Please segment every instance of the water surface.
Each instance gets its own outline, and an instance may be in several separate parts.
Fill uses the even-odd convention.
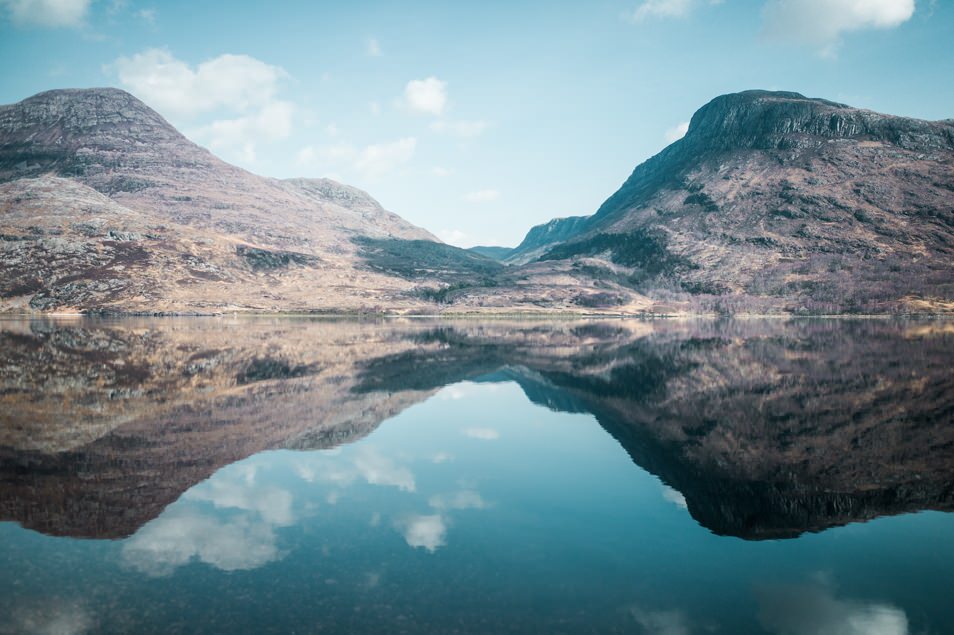
[[[954,619],[949,593],[954,580],[954,382],[954,330],[945,322],[829,321],[674,322],[476,322],[172,319],[73,322],[7,321],[0,328],[0,632],[315,632],[780,633],[945,633]]]

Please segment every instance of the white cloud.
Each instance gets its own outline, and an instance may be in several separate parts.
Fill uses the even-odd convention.
[[[416,488],[415,478],[410,469],[381,454],[372,448],[357,450],[353,455],[339,456],[326,452],[309,456],[303,456],[295,461],[295,471],[306,482],[324,482],[340,487],[345,487],[360,479],[371,485],[391,486],[407,492],[414,492]]]
[[[763,9],[764,31],[768,37],[782,41],[804,44],[816,48],[824,55],[832,55],[843,33],[866,29],[885,29],[897,27],[911,18],[915,10],[915,0],[769,0]]]
[[[685,18],[700,6],[707,5],[721,5],[725,0],[645,0],[634,10],[624,13],[623,17],[634,23],[639,23],[650,19]]]
[[[412,515],[402,520],[397,523],[398,530],[402,533],[408,545],[414,548],[423,548],[432,553],[445,544],[447,526],[444,518],[438,514],[433,515]]]
[[[477,203],[490,202],[498,200],[500,196],[500,192],[493,189],[486,189],[467,193],[463,196],[463,200],[469,203]]]
[[[683,494],[677,490],[669,486],[663,485],[662,490],[662,494],[664,499],[682,508],[687,509],[687,503]]]
[[[664,136],[667,143],[672,143],[682,138],[688,132],[689,122],[682,122],[671,128],[666,131]]]
[[[430,128],[435,132],[443,134],[448,134],[464,138],[469,138],[478,136],[484,132],[490,125],[488,122],[479,120],[470,121],[466,120],[451,121],[443,120],[439,120],[431,123]]]
[[[355,459],[354,464],[358,471],[368,484],[392,486],[407,492],[414,492],[416,488],[414,476],[407,467],[395,464],[392,460],[372,450],[368,450],[358,455]]]
[[[695,0],[646,0],[637,7],[629,16],[632,21],[637,22],[642,21],[648,18],[661,18],[684,17],[691,11],[695,4]]]
[[[463,434],[468,437],[481,440],[494,440],[499,439],[499,433],[497,430],[490,428],[468,428],[463,431]]]
[[[157,16],[157,10],[153,8],[145,8],[137,11],[136,16],[145,22],[150,25],[155,25],[156,20]]]
[[[235,516],[225,521],[204,513],[193,506],[174,506],[146,525],[123,544],[122,551],[123,562],[132,568],[151,576],[165,576],[194,559],[226,571],[254,569],[279,558],[275,535],[270,524],[254,519],[249,513]]]
[[[369,102],[369,109],[370,113],[374,116],[378,116],[381,114],[382,110],[380,103],[376,101]]]
[[[215,120],[209,125],[196,129],[193,133],[199,140],[208,143],[210,149],[233,157],[237,156],[247,162],[254,162],[256,143],[264,141],[275,141],[289,137],[293,128],[295,109],[292,103],[284,101],[275,101],[265,105],[256,113],[236,118]]]
[[[244,482],[218,474],[214,479],[204,482],[190,490],[183,496],[183,500],[193,500],[209,502],[219,509],[237,509],[256,513],[266,522],[275,526],[287,526],[293,523],[292,506],[292,495],[287,491],[273,486],[258,486],[251,482]]]
[[[266,106],[275,100],[280,82],[289,76],[281,67],[270,65],[246,55],[224,54],[193,67],[178,59],[165,49],[150,49],[129,57],[120,57],[106,69],[115,71],[121,84],[160,112],[178,116],[190,116],[223,108],[236,112],[246,112]]]
[[[436,464],[441,464],[453,460],[453,455],[449,453],[441,451],[432,456],[432,462]]]
[[[452,170],[440,166],[436,166],[431,169],[431,172],[434,176],[442,178],[450,175],[454,172]]]
[[[367,146],[359,153],[354,162],[354,167],[368,175],[372,176],[384,174],[410,161],[415,153],[417,141],[414,137],[406,137],[390,143],[376,144]]]
[[[467,234],[461,230],[455,229],[442,229],[437,231],[437,235],[443,242],[459,246],[463,242],[467,240]]]
[[[819,633],[830,633],[840,635],[906,635],[910,632],[908,620],[903,610],[887,604],[837,598],[829,584],[821,581],[813,584],[780,586],[760,589],[758,593],[760,608],[759,619],[765,630],[778,635],[807,635]]]
[[[194,559],[225,571],[254,569],[283,556],[276,544],[275,527],[289,526],[294,522],[291,493],[278,487],[257,484],[255,467],[246,463],[225,468],[210,479],[190,489],[179,501],[168,508],[157,518],[145,525],[123,544],[121,555],[125,565],[151,576],[165,576]],[[213,513],[208,504],[220,511]]]
[[[331,123],[326,126],[326,132],[328,135],[333,137],[338,135],[340,131],[335,124]]]
[[[412,80],[407,83],[404,93],[404,102],[409,109],[416,112],[441,116],[447,104],[447,96],[446,83],[432,76],[422,80]]]
[[[14,25],[21,27],[37,26],[51,28],[78,27],[84,24],[92,0],[0,0],[0,6],[4,7]]]
[[[417,140],[413,137],[407,137],[396,141],[369,145],[360,149],[347,142],[318,146],[307,145],[302,148],[295,154],[298,165],[312,168],[320,165],[337,170],[347,166],[361,173],[368,178],[382,175],[410,162],[416,151]]]
[[[369,56],[374,57],[380,57],[382,53],[378,40],[374,38],[370,38],[367,42],[366,52]]]
[[[164,115],[189,121],[200,115],[212,113],[213,120],[190,130],[191,135],[228,159],[250,162],[255,161],[257,145],[287,138],[291,134],[297,112],[295,104],[277,97],[281,82],[289,77],[283,69],[245,55],[224,54],[193,67],[163,49],[149,49],[129,57],[121,57],[103,69],[116,75],[122,85]]]

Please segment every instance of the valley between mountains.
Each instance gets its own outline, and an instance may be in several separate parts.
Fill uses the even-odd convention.
[[[225,162],[188,140],[152,109],[125,91],[109,88],[48,91],[0,109],[0,312],[120,314],[262,312],[434,314],[469,313],[735,314],[954,313],[954,120],[931,122],[881,114],[790,92],[749,91],[715,98],[695,112],[686,135],[644,163],[592,215],[558,219],[531,229],[519,247],[453,248],[387,210],[364,191],[327,179],[275,179],[258,176]]]

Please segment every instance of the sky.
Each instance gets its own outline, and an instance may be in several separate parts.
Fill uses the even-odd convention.
[[[194,141],[227,160],[259,174],[276,177],[329,177],[367,190],[387,208],[455,245],[516,245],[531,226],[558,217],[593,213],[639,164],[682,135],[693,112],[717,95],[748,89],[790,90],[888,113],[928,119],[954,118],[954,2],[943,0],[592,0],[588,2],[249,2],[204,2],[165,0],[0,0],[0,103],[12,103],[51,88],[113,86],[126,89],[150,105]]]

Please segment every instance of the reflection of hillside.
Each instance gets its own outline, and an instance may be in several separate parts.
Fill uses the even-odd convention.
[[[374,323],[292,320],[200,320],[4,324],[0,333],[0,516],[50,534],[99,537],[127,536],[218,468],[268,448],[323,448],[354,440],[439,387],[462,380],[518,382],[530,400],[555,410],[592,413],[640,465],[683,493],[692,516],[714,532],[755,539],[793,536],[875,516],[925,509],[954,510],[954,382],[948,366],[954,355],[954,338],[944,325],[901,326],[884,322],[540,322]]]
[[[554,409],[591,412],[639,464],[682,492],[694,517],[712,531],[751,539],[785,537],[883,515],[926,509],[954,510],[954,380],[949,371],[954,341],[944,329],[904,328],[882,322],[798,322],[790,324],[756,323],[658,324],[653,335],[635,338],[607,323],[555,335],[544,349],[518,338],[459,330],[432,334],[437,356],[421,350],[374,362],[358,390],[373,386],[388,390],[409,380],[406,371],[426,359],[442,368],[449,383],[469,352],[476,359],[475,370],[506,365],[506,377],[517,381],[531,400]],[[566,338],[577,338],[578,346],[572,355],[565,355]],[[440,369],[432,366],[428,373],[440,377]]]
[[[390,327],[374,324],[249,320],[227,325],[219,321],[192,320],[168,322],[83,323],[72,327],[45,323],[19,324],[0,333],[3,343],[3,407],[0,443],[0,518],[13,519],[45,533],[95,537],[119,537],[133,533],[191,486],[209,477],[218,468],[269,448],[327,448],[362,437],[386,419],[428,395],[421,393],[351,395],[357,365],[375,352],[402,350],[414,344]],[[5,372],[19,366],[23,375]],[[125,371],[136,368],[135,378]]]

